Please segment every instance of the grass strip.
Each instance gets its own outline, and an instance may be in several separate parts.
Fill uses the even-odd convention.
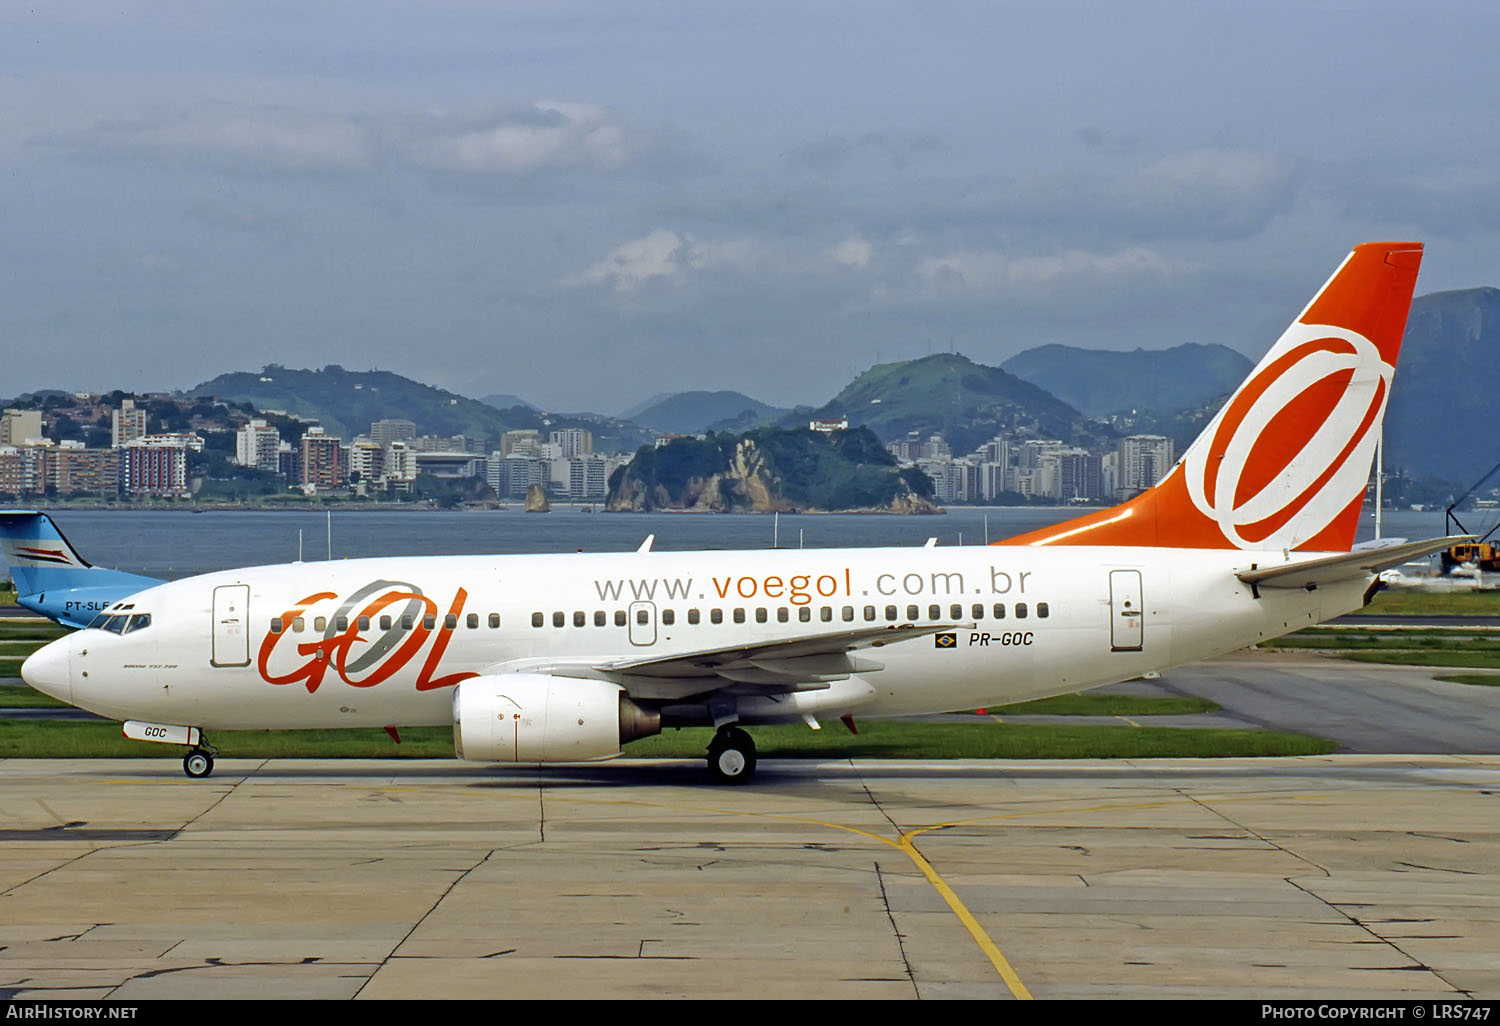
[[[872,721],[861,725],[857,737],[836,726],[814,732],[801,725],[777,725],[752,728],[762,758],[1012,759],[1179,758],[1245,757],[1328,754],[1338,748],[1334,741],[1281,732],[1109,726],[1026,726],[983,722],[968,724]],[[209,739],[223,758],[440,758],[453,756],[452,732],[445,727],[403,728],[401,746],[392,743],[382,730],[214,731]],[[0,720],[0,758],[48,758],[183,757],[184,748],[124,740],[116,723]],[[625,754],[645,758],[703,757],[713,733],[712,728],[683,728],[630,744]]]
[[[1261,648],[1287,649],[1353,650],[1358,649],[1391,650],[1430,650],[1479,651],[1500,653],[1500,641],[1466,635],[1431,635],[1427,634],[1395,635],[1342,631],[1319,631],[1295,634],[1260,643]]]
[[[64,703],[24,685],[0,685],[0,709],[65,708],[73,708]]]
[[[1370,652],[1343,652],[1338,658],[1357,662],[1405,665],[1500,669],[1500,652],[1432,651],[1407,651]]]
[[[1066,695],[995,707],[988,707],[987,712],[996,715],[1148,716],[1155,715],[1184,715],[1217,712],[1222,707],[1211,701],[1195,697],[1163,697],[1111,694],[1075,694]]]
[[[1369,605],[1357,612],[1363,615],[1485,615],[1500,616],[1500,591],[1424,591],[1416,589],[1384,589],[1377,594]]]
[[[1455,674],[1436,676],[1434,679],[1439,681],[1480,686],[1500,686],[1500,674]]]

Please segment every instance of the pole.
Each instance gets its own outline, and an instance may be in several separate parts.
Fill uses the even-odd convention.
[[[1376,458],[1377,468],[1376,472],[1375,513],[1375,540],[1381,539],[1383,498],[1383,425],[1382,431],[1377,440]]]

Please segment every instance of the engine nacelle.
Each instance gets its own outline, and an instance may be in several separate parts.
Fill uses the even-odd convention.
[[[618,755],[624,742],[660,732],[660,716],[632,702],[619,686],[604,681],[524,673],[468,678],[456,688],[453,700],[453,720],[456,755],[463,760],[501,762],[562,762],[596,760]]]

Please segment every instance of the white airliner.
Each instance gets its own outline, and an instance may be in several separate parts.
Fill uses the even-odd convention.
[[[1356,248],[1160,484],[1123,505],[988,547],[674,552],[583,554],[359,559],[231,570],[151,586],[114,604],[87,627],[34,653],[21,670],[31,687],[124,724],[126,737],[191,746],[183,766],[195,778],[212,772],[214,751],[203,734],[214,730],[453,725],[457,755],[475,761],[546,763],[609,758],[628,742],[672,726],[714,725],[708,767],[722,781],[744,781],[754,773],[757,756],[745,724],[933,713],[1080,691],[1236,650],[1359,608],[1374,593],[1378,571],[1451,544],[1444,539],[1351,551],[1421,256],[1420,243],[1369,243]]]

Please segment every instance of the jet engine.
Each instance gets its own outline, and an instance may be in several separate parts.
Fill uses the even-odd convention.
[[[515,673],[467,679],[456,688],[453,700],[453,723],[456,754],[461,760],[502,762],[562,762],[595,760],[618,755],[624,742],[660,733],[660,714],[634,703],[619,686],[605,681],[526,673]]]

